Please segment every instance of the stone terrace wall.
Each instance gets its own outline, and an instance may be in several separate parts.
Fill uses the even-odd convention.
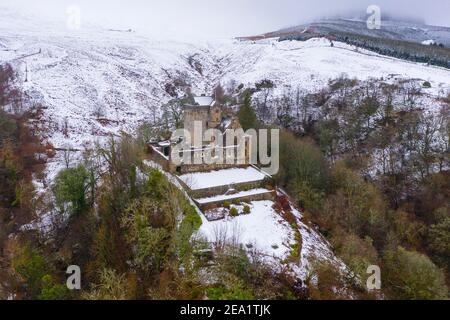
[[[148,159],[153,161],[157,163],[162,166],[163,170],[167,171],[168,172],[173,173],[176,171],[176,167],[166,158],[161,154],[153,149],[153,147],[149,146],[148,149],[147,155]]]
[[[276,197],[276,192],[277,191],[273,190],[271,191],[266,193],[251,195],[233,198],[234,199],[225,200],[228,202],[233,202],[233,200],[238,199],[243,202],[259,201],[266,200],[270,200],[274,201]],[[223,200],[219,200],[219,201],[210,202],[210,203],[201,204],[196,202],[199,208],[203,211],[204,211],[216,208],[222,206],[225,201]]]
[[[199,172],[206,172],[210,171],[227,169],[234,168],[244,168],[249,166],[245,164],[244,165],[228,164],[201,164],[199,165],[182,165],[181,168],[181,174],[185,174]]]
[[[265,179],[260,181],[239,183],[237,184],[224,185],[215,187],[206,188],[204,189],[192,190],[180,179],[178,179],[181,184],[187,191],[190,196],[195,199],[206,198],[224,194],[230,189],[234,189],[239,192],[242,191],[247,191],[253,189],[261,188],[265,188],[269,185],[272,185],[270,179]]]

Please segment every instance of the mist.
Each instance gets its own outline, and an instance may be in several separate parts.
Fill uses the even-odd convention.
[[[381,9],[382,14],[397,17],[418,19],[432,25],[450,26],[448,15],[450,11],[450,0],[433,0],[432,3],[421,0],[316,0],[312,1],[302,0],[184,0],[95,0],[39,0],[0,0],[0,7],[17,9],[24,12],[57,21],[64,21],[67,17],[67,8],[73,5],[77,6],[81,13],[82,25],[93,24],[108,28],[125,29],[133,29],[143,33],[154,34],[176,34],[184,36],[201,37],[227,37],[259,34],[316,20],[321,18],[338,16],[355,17],[362,17],[366,15],[366,8],[370,5],[378,5]]]

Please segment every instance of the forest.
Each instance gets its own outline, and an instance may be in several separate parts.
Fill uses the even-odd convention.
[[[281,168],[275,180],[289,195],[311,223],[326,237],[335,252],[349,268],[350,272],[342,273],[331,263],[318,262],[307,282],[301,283],[285,270],[274,270],[256,251],[244,249],[236,243],[217,241],[212,248],[195,233],[202,221],[189,199],[164,173],[145,164],[146,140],[154,134],[143,127],[135,138],[125,134],[91,150],[84,150],[82,160],[75,163],[68,154],[65,166],[49,185],[51,193],[41,193],[33,181],[42,176],[45,163],[51,160],[55,152],[53,146],[40,142],[38,130],[28,124],[39,115],[39,106],[34,105],[22,112],[22,106],[30,104],[16,89],[14,71],[8,67],[0,69],[0,105],[11,107],[9,111],[0,110],[0,278],[0,299],[215,299],[448,299],[450,240],[449,122],[450,95],[442,95],[438,101],[429,101],[424,84],[411,81],[388,82],[378,78],[363,82],[343,76],[330,81],[327,87],[312,93],[303,92],[300,85],[296,88],[284,88],[281,94],[269,78],[247,89],[240,85],[213,90],[224,105],[237,106],[237,113],[244,128],[278,127],[283,130],[280,142]],[[69,291],[65,285],[67,266],[75,260],[84,272],[82,291]],[[382,290],[369,293],[364,287],[367,265],[379,265],[382,272]],[[165,105],[167,121],[179,122],[178,103]],[[30,228],[30,224],[44,214],[51,216],[43,228]]]
[[[255,85],[253,104],[241,107],[242,119],[252,119],[249,127],[270,123],[284,129],[280,143],[281,169],[276,178],[279,185],[285,188],[329,240],[335,251],[353,271],[349,279],[338,279],[327,276],[319,277],[319,286],[323,291],[312,291],[316,298],[335,298],[339,295],[331,290],[337,281],[351,281],[367,278],[366,269],[369,264],[380,265],[382,272],[383,296],[392,299],[435,299],[448,297],[450,245],[449,178],[449,150],[450,134],[449,119],[450,95],[443,95],[435,101],[426,98],[426,84],[412,80],[386,81],[378,78],[363,82],[342,76],[329,82],[329,86],[314,93],[303,92],[301,87],[284,89],[282,94],[274,95],[276,88],[269,79]],[[322,266],[319,272],[328,273],[330,266]]]
[[[450,49],[440,45],[423,45],[419,43],[394,39],[381,38],[358,34],[342,32],[332,32],[326,37],[331,40],[338,41],[383,55],[411,61],[416,62],[439,66],[446,68],[450,68]],[[313,33],[307,33],[305,34],[294,34],[281,36],[279,41],[293,40],[306,41],[306,40],[320,36]]]

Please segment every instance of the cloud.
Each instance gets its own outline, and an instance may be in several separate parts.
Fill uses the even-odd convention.
[[[156,35],[175,34],[210,37],[227,37],[241,35],[257,34],[303,23],[326,16],[341,15],[349,13],[363,15],[367,7],[372,4],[379,5],[383,13],[393,14],[397,16],[420,18],[430,24],[450,26],[448,15],[450,11],[450,0],[435,0],[431,3],[421,0],[268,0],[114,0],[0,0],[0,4],[4,4],[54,19],[65,19],[67,6],[76,5],[80,7],[83,21],[87,23],[93,23],[113,28],[130,28]]]

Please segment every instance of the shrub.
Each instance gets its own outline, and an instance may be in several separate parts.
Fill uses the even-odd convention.
[[[237,209],[235,208],[231,208],[230,211],[230,215],[234,217],[238,216],[239,214]]]
[[[194,207],[188,204],[186,210],[185,208],[185,213],[184,218],[181,223],[178,229],[178,245],[180,252],[180,256],[183,257],[187,254],[192,247],[190,241],[192,234],[199,229],[202,224],[201,218]]]
[[[378,254],[372,243],[371,239],[367,237],[363,239],[353,234],[344,234],[340,232],[334,236],[332,243],[336,249],[336,253],[340,256],[355,275],[358,275],[364,284],[368,277],[367,270],[368,265],[378,264]]]
[[[242,127],[245,130],[256,128],[257,124],[257,118],[255,112],[252,107],[252,102],[251,95],[249,92],[245,92],[244,95],[243,104],[240,108],[237,114],[238,117]]]
[[[234,199],[233,202],[234,205],[240,205],[241,204],[241,200],[239,199]]]
[[[386,215],[386,205],[383,200],[382,194],[376,188],[373,184],[364,180],[358,173],[350,169],[343,163],[337,163],[333,169],[332,180],[332,187],[335,193],[327,198],[324,208],[324,216],[331,223],[339,224],[344,230],[348,230],[360,237],[368,236],[374,240],[374,246],[376,247],[382,244],[386,237],[386,230],[387,226]]]
[[[301,205],[309,209],[319,207],[322,202],[323,194],[329,185],[328,167],[324,156],[318,147],[310,140],[301,140],[291,133],[283,132],[280,136],[280,169],[276,179],[279,184],[284,187],[299,201]]]
[[[429,81],[425,81],[422,86],[424,87],[422,88],[431,88],[431,83]]]
[[[63,300],[67,298],[68,293],[67,289],[65,285],[56,283],[51,275],[45,275],[42,279],[42,290],[38,297],[41,300]]]
[[[450,241],[447,240],[450,238],[450,218],[447,217],[443,219],[437,224],[433,225],[429,228],[428,237],[428,245],[431,251],[436,254],[449,257],[450,255]]]
[[[382,281],[391,292],[395,298],[402,299],[444,299],[448,297],[448,290],[445,283],[445,277],[442,271],[426,256],[415,251],[409,251],[399,246],[398,250],[385,252],[384,261],[384,271],[381,275],[385,278]]]
[[[66,211],[68,206],[70,214],[77,215],[83,213],[89,206],[86,196],[86,192],[88,187],[89,177],[89,173],[83,165],[76,168],[66,169],[58,173],[53,191],[55,196],[57,205],[62,212]]]
[[[152,198],[158,201],[164,201],[167,197],[170,192],[171,187],[168,181],[164,175],[160,170],[156,169],[152,169],[148,175],[148,179],[145,192],[147,196]]]
[[[4,142],[8,140],[12,140],[15,141],[17,140],[18,128],[16,121],[10,117],[7,113],[0,109],[0,147],[3,147]]]
[[[202,224],[202,222],[201,218],[194,207],[190,205],[189,204],[185,210],[185,217],[182,222],[182,224],[186,224],[190,226],[193,230],[194,231],[198,230]]]
[[[240,285],[237,284],[230,288],[227,288],[224,286],[215,287],[207,289],[208,298],[211,300],[253,300],[254,296],[250,290],[242,288]]]
[[[130,298],[131,294],[129,285],[126,280],[125,275],[117,273],[114,269],[105,269],[100,270],[100,283],[91,291],[83,294],[83,298],[89,300],[125,300]]]
[[[128,244],[133,246],[133,261],[135,265],[143,269],[149,268],[159,271],[167,258],[166,254],[168,249],[170,236],[169,230],[172,228],[172,219],[168,218],[167,222],[160,219],[151,220],[156,216],[160,216],[163,209],[157,207],[152,199],[146,198],[141,198],[133,201],[126,209],[122,219],[122,227],[127,230],[126,240]],[[172,213],[166,211],[169,216]],[[187,223],[182,229],[186,229]]]
[[[251,208],[247,205],[245,205],[243,209],[243,213],[246,214],[250,214],[251,210]]]
[[[223,203],[223,207],[227,209],[230,209],[231,204],[229,203],[231,202],[226,201]]]
[[[43,286],[43,279],[46,274],[48,270],[48,265],[46,261],[44,256],[37,250],[33,248],[28,244],[23,247],[18,248],[17,252],[14,252],[14,257],[12,261],[12,267],[14,271],[19,277],[23,282],[27,289],[27,292],[32,299],[38,296]]]
[[[346,294],[347,290],[341,290],[347,286],[346,282],[335,263],[328,260],[324,260],[320,261],[314,258],[311,263],[310,275],[306,278],[306,283],[310,291],[310,295],[311,299],[318,300],[348,299],[350,298]]]
[[[290,256],[292,259],[296,259],[299,258],[300,252],[300,245],[297,241],[296,243],[291,245],[291,249]]]
[[[292,210],[289,199],[287,196],[283,195],[281,196],[277,196],[276,202],[282,210],[288,212],[292,211]]]

